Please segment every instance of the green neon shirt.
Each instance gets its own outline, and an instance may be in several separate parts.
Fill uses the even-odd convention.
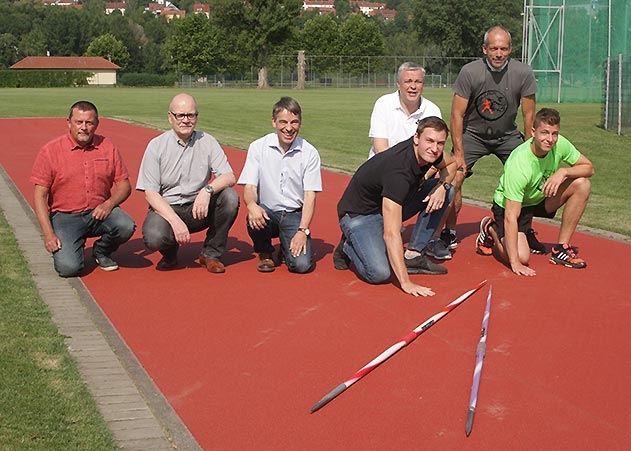
[[[559,134],[557,143],[544,158],[539,158],[531,150],[532,137],[512,151],[504,166],[504,170],[494,194],[494,201],[504,209],[506,199],[522,203],[522,207],[538,205],[545,197],[542,191],[543,186],[549,177],[557,171],[562,161],[571,166],[577,162],[581,155],[571,142]]]

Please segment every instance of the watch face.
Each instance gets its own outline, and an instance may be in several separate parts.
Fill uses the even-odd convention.
[[[310,229],[308,228],[303,228],[299,229],[301,231],[307,236],[311,235],[310,234]]]

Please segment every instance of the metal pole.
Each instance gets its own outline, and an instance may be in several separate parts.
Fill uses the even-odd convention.
[[[557,103],[561,103],[561,94],[563,74],[563,70],[562,69],[563,65],[563,61],[564,53],[563,55],[564,39],[564,31],[565,9],[565,0],[563,0],[561,12],[560,24],[559,43],[559,53],[560,57],[559,66],[559,73],[558,88]]]
[[[617,119],[618,121],[617,134],[620,135],[622,134],[622,94],[623,90],[622,81],[623,56],[623,55],[619,53],[618,58],[618,110]]]
[[[610,82],[611,64],[611,60],[608,55],[606,62],[606,88],[605,97],[604,126],[605,130],[608,130],[609,124],[609,110],[610,88]]]

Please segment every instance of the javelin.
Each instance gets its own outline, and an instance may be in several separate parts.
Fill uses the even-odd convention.
[[[480,381],[484,358],[486,351],[486,345],[492,293],[492,286],[489,286],[489,290],[484,314],[479,342],[476,349],[476,363],[473,376],[473,381],[469,403],[465,431],[467,437],[469,436],[472,430],[477,401],[477,397]]]
[[[482,287],[486,283],[486,279],[478,284],[475,288],[466,292],[458,298],[443,308],[443,310],[428,319],[423,323],[418,326],[411,332],[371,361],[351,376],[351,378],[339,385],[327,394],[310,409],[312,414],[324,406],[360,379],[378,366],[401,349],[413,341],[424,332]]]

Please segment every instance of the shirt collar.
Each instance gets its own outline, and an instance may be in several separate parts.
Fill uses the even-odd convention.
[[[426,104],[424,101],[424,97],[422,96],[421,95],[420,100],[419,108],[415,111],[410,114],[410,116],[414,116],[422,113],[425,109]],[[403,112],[403,108],[401,105],[400,94],[398,90],[396,93],[395,100],[393,104],[394,109],[399,110]]]
[[[489,63],[488,58],[485,57],[484,60],[486,64],[486,65],[491,72],[496,72],[498,73],[503,71],[508,65],[510,61],[510,58],[508,58],[502,67],[498,69],[496,69]]]
[[[87,146],[83,147],[77,144],[72,137],[69,131],[66,135],[66,145],[68,150],[72,151],[77,150],[81,150],[85,151],[87,150],[91,150],[98,147],[97,136],[96,134],[94,135],[91,143]]]
[[[285,154],[288,154],[294,151],[301,151],[302,147],[302,139],[300,136],[296,136],[290,147]],[[270,134],[269,146],[274,148],[282,152],[282,148],[279,141],[278,135],[275,132]]]

